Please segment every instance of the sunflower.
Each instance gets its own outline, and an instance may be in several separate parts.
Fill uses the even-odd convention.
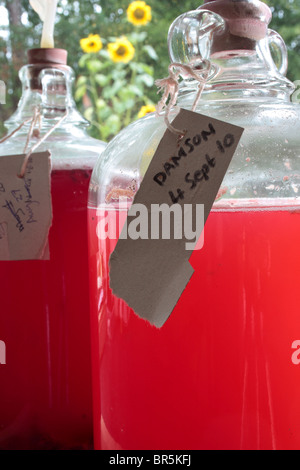
[[[151,7],[148,5],[143,1],[133,1],[129,6],[127,10],[127,17],[129,22],[137,26],[145,25],[149,22],[150,22],[152,18],[151,11]]]
[[[133,58],[135,53],[135,49],[134,47],[128,39],[124,36],[123,36],[119,38],[113,43],[109,43],[108,46],[108,51],[111,58],[114,62],[119,62],[128,63]]]
[[[100,37],[98,34],[92,35],[94,34],[89,34],[88,38],[84,38],[80,40],[80,45],[83,51],[87,53],[95,53],[102,49],[103,45]]]
[[[141,118],[145,116],[145,115],[156,111],[156,107],[153,105],[144,105],[146,106],[142,106],[138,114],[138,118]]]

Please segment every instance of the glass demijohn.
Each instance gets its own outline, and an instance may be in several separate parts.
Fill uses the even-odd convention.
[[[53,220],[49,235],[50,260],[18,261],[0,261],[0,295],[1,299],[0,330],[7,349],[7,361],[0,371],[0,449],[88,449],[93,447],[89,314],[87,235],[87,199],[90,176],[96,160],[103,151],[105,144],[89,137],[86,131],[87,123],[76,109],[72,96],[73,71],[66,64],[66,51],[58,49],[37,49],[29,51],[29,65],[24,66],[20,71],[23,93],[17,110],[6,124],[9,133],[38,112],[40,117],[28,146],[28,150],[34,145],[64,117],[60,124],[36,151],[51,150],[51,185]],[[23,154],[30,127],[30,121],[0,146],[0,155]]]
[[[245,130],[205,226],[204,247],[192,253],[190,260],[195,272],[172,314],[163,327],[158,329],[138,317],[124,302],[113,295],[109,286],[109,257],[117,242],[117,237],[97,238],[97,226],[104,217],[112,225],[121,201],[126,208],[117,217],[121,226],[131,203],[166,128],[163,116],[149,115],[132,124],[109,144],[92,174],[89,198],[89,226],[95,438],[97,449],[296,449],[300,447],[299,400],[300,375],[295,362],[293,346],[300,329],[299,256],[300,206],[299,202],[300,176],[300,107],[289,99],[295,87],[285,76],[287,62],[285,45],[278,34],[268,29],[272,11],[258,0],[215,0],[177,18],[170,28],[169,45],[171,62],[188,64],[201,74],[204,58],[212,64],[211,72],[195,111],[243,127]],[[187,75],[182,77],[177,107],[171,111],[170,119],[176,116],[179,107],[191,110],[199,84]]]

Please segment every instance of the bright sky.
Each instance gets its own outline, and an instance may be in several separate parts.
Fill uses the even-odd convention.
[[[1,36],[6,35],[2,30],[1,32],[1,27],[4,26],[5,27],[9,25],[7,9],[3,6],[0,6],[0,34]],[[63,11],[63,7],[67,5],[69,1],[65,0],[60,0],[58,4],[57,12],[60,13],[64,12]],[[101,13],[103,8],[99,5],[95,4],[94,7],[94,11],[97,13]],[[28,20],[27,16],[28,16],[26,12],[23,14],[21,19],[23,24],[26,25],[26,24]],[[75,11],[79,11],[79,2],[80,1],[76,0],[74,2],[74,7]]]
[[[5,28],[10,25],[9,24],[8,13],[5,7],[4,6],[0,6],[0,36],[6,38],[8,35],[8,30],[2,29],[3,26]],[[28,21],[28,15],[26,12],[22,14],[21,21],[25,26]]]
[[[3,30],[2,27],[7,27],[9,24],[7,11],[4,6],[0,6],[0,37],[5,38],[9,37],[8,36],[8,32],[7,30]]]
[[[6,8],[4,6],[0,6],[0,25],[3,26],[8,26],[9,22],[8,21],[8,16]]]

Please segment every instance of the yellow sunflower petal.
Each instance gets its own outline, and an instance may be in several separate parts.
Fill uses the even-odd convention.
[[[145,25],[149,22],[150,22],[152,18],[151,7],[147,5],[145,1],[133,1],[129,6],[127,10],[127,17],[129,22],[137,26]]]
[[[141,118],[148,114],[156,111],[156,107],[153,105],[144,105],[146,106],[142,106],[138,114],[138,118]]]
[[[84,38],[80,40],[80,45],[83,51],[87,53],[95,53],[102,49],[103,45],[100,37],[97,33],[96,35],[91,34],[87,37],[89,38]]]
[[[108,50],[110,57],[113,61],[114,62],[120,62],[127,63],[131,60],[133,59],[135,53],[135,49],[133,45],[131,43],[126,37],[122,37],[118,39],[113,43],[109,43],[108,46]]]

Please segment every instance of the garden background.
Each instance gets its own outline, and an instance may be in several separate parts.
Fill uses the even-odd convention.
[[[159,98],[154,80],[168,76],[169,57],[167,47],[167,37],[169,26],[175,18],[186,11],[195,9],[203,2],[195,0],[147,0],[144,21],[139,24],[135,21],[130,21],[127,11],[131,1],[126,0],[59,0],[58,5],[55,30],[55,47],[67,49],[69,53],[68,64],[74,69],[76,78],[74,94],[79,109],[91,123],[89,130],[90,134],[107,142],[124,127],[147,112],[153,110]],[[0,0],[0,78],[7,86],[6,105],[0,105],[0,136],[5,132],[3,123],[12,113],[16,107],[21,93],[18,71],[26,62],[26,51],[30,48],[39,47],[42,28],[40,19],[30,6],[28,0]],[[280,33],[287,44],[289,55],[288,78],[293,81],[300,80],[300,0],[270,0],[265,2],[272,7],[273,17],[270,27]],[[125,60],[121,60],[116,53],[116,45],[122,46]]]

